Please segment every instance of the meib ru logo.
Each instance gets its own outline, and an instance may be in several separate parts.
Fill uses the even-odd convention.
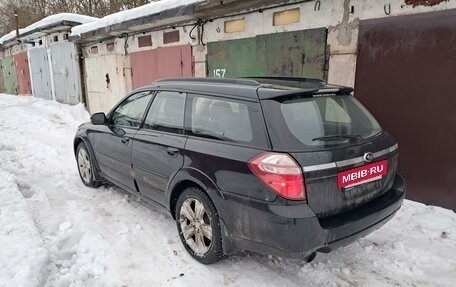
[[[368,152],[364,154],[364,158],[363,156],[365,162],[369,163],[373,161],[374,159],[374,154],[370,152]]]

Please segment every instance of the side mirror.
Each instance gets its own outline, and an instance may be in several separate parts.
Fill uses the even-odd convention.
[[[91,123],[94,125],[106,125],[107,121],[106,115],[102,112],[98,112],[100,113],[96,113],[91,116]]]

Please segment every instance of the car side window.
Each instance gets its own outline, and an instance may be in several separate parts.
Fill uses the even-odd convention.
[[[254,139],[254,134],[251,121],[254,111],[248,108],[247,103],[233,100],[227,100],[220,98],[214,98],[199,96],[193,97],[191,117],[191,134],[196,136],[221,140],[229,142],[248,143],[253,143]]]
[[[183,133],[184,127],[184,113],[186,97],[185,93],[166,91],[159,91],[156,95],[146,117],[143,128],[147,129],[175,133]]]
[[[130,127],[134,128],[140,126],[146,109],[150,100],[152,97],[152,91],[143,91],[135,94],[129,97],[125,100],[116,108],[112,114],[111,119],[111,123],[115,126]]]

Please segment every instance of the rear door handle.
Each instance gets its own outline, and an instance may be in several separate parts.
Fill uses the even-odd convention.
[[[121,141],[123,144],[128,144],[130,139],[128,138],[122,138]]]
[[[179,151],[179,149],[175,148],[167,148],[166,150],[167,154],[169,154],[171,156],[175,156]]]

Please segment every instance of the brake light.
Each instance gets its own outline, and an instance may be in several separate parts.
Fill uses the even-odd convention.
[[[265,152],[251,159],[248,163],[249,167],[253,173],[282,197],[292,200],[306,200],[306,193],[304,183],[304,179],[301,168],[290,156],[286,154]]]

